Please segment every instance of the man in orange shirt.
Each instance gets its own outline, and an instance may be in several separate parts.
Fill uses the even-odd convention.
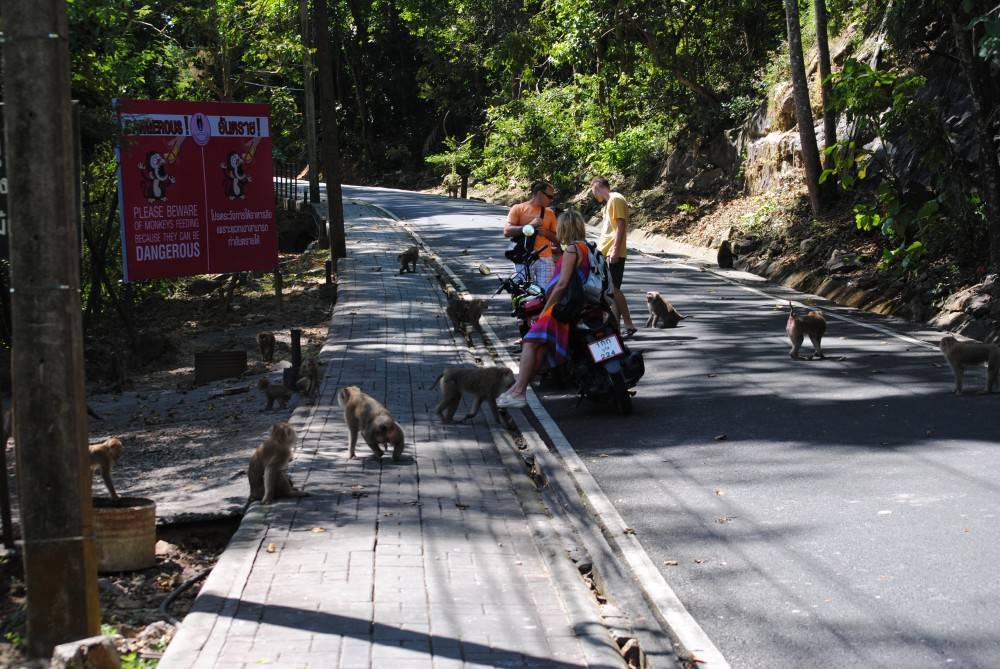
[[[530,187],[530,200],[512,206],[509,212],[507,223],[504,229],[504,237],[513,238],[523,235],[522,228],[530,223],[535,229],[534,237],[535,241],[534,250],[539,251],[539,260],[531,267],[533,282],[545,288],[550,281],[554,272],[553,250],[559,248],[556,233],[556,216],[549,207],[555,196],[555,188],[547,181],[536,181]],[[523,275],[524,267],[519,265],[515,267],[517,272]]]

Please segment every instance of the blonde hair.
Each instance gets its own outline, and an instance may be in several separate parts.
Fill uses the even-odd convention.
[[[586,239],[586,235],[585,222],[583,216],[577,211],[573,209],[567,209],[558,216],[557,223],[557,229],[556,233],[560,244],[569,244],[576,241],[582,241]]]

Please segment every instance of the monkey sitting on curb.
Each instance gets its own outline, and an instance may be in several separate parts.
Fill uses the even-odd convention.
[[[250,490],[249,501],[259,501],[265,505],[271,504],[275,499],[309,496],[306,492],[295,489],[287,473],[287,465],[291,458],[292,450],[296,437],[294,430],[287,422],[278,422],[273,425],[267,438],[256,448],[251,456],[247,470]]]
[[[800,359],[799,352],[805,336],[808,336],[814,348],[814,354],[809,356],[810,361],[813,357],[824,358],[821,346],[822,339],[826,330],[826,320],[820,311],[811,311],[803,316],[797,316],[790,301],[789,303],[789,314],[786,324],[786,333],[793,345],[789,355],[793,359]]]
[[[115,435],[101,442],[89,445],[89,463],[93,474],[99,470],[112,499],[117,500],[119,496],[114,487],[111,477],[111,472],[113,467],[121,457],[124,449],[121,440]]]
[[[318,364],[315,357],[308,357],[302,364],[300,371],[300,376],[297,382],[297,387],[299,391],[303,396],[314,400],[319,395],[319,373]]]
[[[355,386],[347,386],[337,391],[337,402],[343,409],[346,424],[350,434],[349,447],[349,458],[354,459],[357,437],[359,432],[373,452],[376,459],[380,459],[383,453],[382,446],[393,445],[392,460],[399,461],[404,447],[404,434],[400,426],[396,423],[388,409]]]
[[[992,393],[998,384],[998,374],[1000,374],[1000,346],[976,341],[960,341],[950,334],[940,340],[939,347],[952,369],[955,377],[955,395],[962,395],[964,367],[987,365],[987,381],[984,393]]]
[[[734,260],[735,256],[732,250],[729,240],[723,240],[719,247],[717,254],[717,263],[719,268],[728,269],[732,269],[734,265]]]
[[[269,332],[262,332],[257,335],[257,340],[261,355],[262,362],[273,362],[276,342],[274,334]]]
[[[460,297],[455,293],[449,291],[447,299],[446,313],[453,325],[456,332],[463,332],[463,324],[467,323],[478,328],[478,324],[483,312],[489,304],[486,299],[464,299]]]
[[[411,273],[416,272],[418,259],[419,259],[419,248],[416,246],[412,246],[397,256],[400,263],[400,268],[399,273],[409,272]]]
[[[475,396],[474,407],[459,421],[461,422],[476,416],[483,401],[487,401],[496,421],[500,424],[500,418],[495,399],[515,382],[514,372],[505,367],[446,367],[434,382],[432,388],[440,381],[441,385],[442,399],[433,411],[441,416],[443,422],[451,424],[464,392]]]
[[[265,410],[272,410],[276,400],[280,408],[285,409],[292,396],[292,391],[282,384],[271,384],[267,379],[263,378],[258,382],[258,387],[263,391],[266,398],[266,405]]]
[[[653,291],[646,292],[646,298],[649,311],[649,315],[645,327],[670,328],[676,327],[680,320],[686,318],[678,312],[671,303],[662,296],[659,292]]]

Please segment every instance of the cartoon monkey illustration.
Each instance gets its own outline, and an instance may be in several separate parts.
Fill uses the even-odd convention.
[[[176,178],[168,174],[166,170],[167,161],[160,152],[152,151],[147,154],[146,160],[137,165],[145,180],[144,187],[144,196],[150,202],[167,200],[166,192],[167,185],[176,183]]]
[[[244,184],[252,181],[252,177],[245,172],[244,167],[244,159],[235,151],[228,154],[226,162],[220,164],[221,167],[225,174],[224,185],[227,197],[231,200],[236,198],[245,199],[246,193]]]

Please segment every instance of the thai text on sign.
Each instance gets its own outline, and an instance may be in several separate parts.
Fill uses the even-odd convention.
[[[126,281],[204,274],[273,269],[277,264],[277,236],[274,207],[269,105],[234,103],[147,101],[117,101],[116,110],[122,132],[119,150],[119,189],[123,251],[123,271]]]

